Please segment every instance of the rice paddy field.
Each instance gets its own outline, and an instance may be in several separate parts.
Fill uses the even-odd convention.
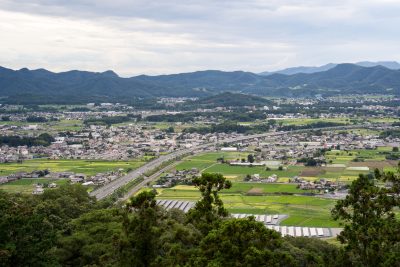
[[[39,159],[35,159],[31,160],[27,160],[20,163],[0,163],[0,176],[8,175],[13,173],[20,172],[31,172],[35,170],[42,170],[47,169],[53,172],[60,172],[69,171],[77,173],[83,173],[87,175],[94,175],[98,173],[116,170],[121,168],[125,170],[137,168],[141,166],[146,162],[144,160],[124,161],[114,161],[92,160],[61,160]]]
[[[389,147],[381,147],[375,150],[368,150],[364,149],[360,150],[344,151],[333,150],[326,153],[326,161],[332,161],[333,164],[340,164],[346,167],[346,171],[353,170],[361,170],[362,172],[362,167],[368,167],[372,171],[376,168],[384,170],[388,170],[393,167],[397,166],[398,161],[388,160],[385,159],[386,154],[393,149]],[[354,169],[358,167],[360,169]],[[358,161],[355,160],[358,159]]]
[[[288,166],[287,169],[281,171],[274,169],[270,170],[266,170],[265,166],[255,166],[251,167],[245,166],[233,166],[217,162],[217,158],[223,158],[226,160],[239,160],[243,158],[247,158],[248,152],[212,152],[208,153],[189,157],[184,160],[179,164],[176,167],[177,170],[196,168],[201,172],[220,173],[224,175],[225,177],[234,181],[242,181],[244,177],[248,174],[259,174],[262,176],[269,176],[273,174],[277,174],[282,180],[280,181],[286,181],[290,178],[294,176],[299,175],[304,168],[301,166]]]
[[[283,124],[281,125],[306,125],[319,122],[332,122],[337,123],[350,124],[350,119],[348,118],[326,118],[322,119],[318,118],[305,118],[301,119],[285,119],[279,120],[277,121]]]
[[[337,222],[333,221],[330,216],[330,211],[335,204],[335,200],[319,198],[319,197],[299,195],[289,195],[271,194],[276,193],[290,192],[293,193],[299,192],[295,185],[285,184],[270,184],[248,183],[234,183],[232,188],[228,190],[223,190],[220,194],[226,208],[233,213],[262,214],[286,214],[290,216],[280,224],[285,225],[307,226],[334,227],[339,226]],[[200,198],[200,194],[196,188],[192,186],[178,186],[171,188],[158,190],[158,198],[163,199],[167,199],[196,201]],[[258,188],[258,192],[267,193],[263,195],[247,195],[253,190]]]
[[[397,165],[397,161],[386,160],[384,153],[390,151],[390,148],[384,147],[375,150],[360,150],[346,151],[334,150],[326,152],[326,160],[332,163],[322,167],[306,167],[300,164],[294,165],[284,166],[283,170],[278,170],[272,166],[270,171],[264,166],[232,166],[228,164],[217,162],[218,157],[227,160],[239,160],[243,158],[247,158],[248,152],[212,152],[198,155],[186,158],[176,166],[177,170],[196,168],[201,172],[220,173],[230,180],[237,182],[243,181],[244,177],[249,174],[250,175],[258,174],[262,177],[267,177],[271,175],[276,174],[279,178],[278,182],[287,182],[291,178],[298,176],[311,181],[323,178],[329,180],[349,183],[355,179],[361,174],[367,174],[376,168],[386,170],[384,171],[393,170]],[[362,162],[354,162],[357,157]]]
[[[76,173],[82,173],[88,175],[93,175],[100,173],[121,169],[125,171],[135,169],[146,163],[144,159],[132,161],[112,161],[90,160],[60,160],[38,159],[27,160],[22,163],[0,163],[0,176],[4,176],[18,172],[31,172],[35,170],[43,170],[47,169],[53,172],[61,172],[68,171]],[[44,178],[32,179],[23,179],[0,185],[0,190],[4,190],[10,192],[31,193],[36,183],[49,183],[54,182],[58,184],[68,183],[67,179],[48,179]]]
[[[60,131],[77,131],[82,130],[83,126],[83,121],[79,120],[61,120],[59,121],[52,121],[39,123],[35,123],[20,121],[22,122],[14,121],[0,121],[0,125],[12,125],[19,126],[38,125],[42,130],[38,132],[56,133]],[[24,132],[28,133],[30,132],[27,130],[20,130],[22,134]]]
[[[34,189],[36,184],[46,184],[55,183],[58,185],[60,185],[68,183],[68,179],[54,179],[40,178],[36,178],[34,179],[22,179],[0,185],[0,190],[2,190],[6,191],[10,193],[16,193],[31,194]]]
[[[294,176],[299,176],[308,180],[316,180],[322,178],[345,183],[349,183],[357,178],[360,173],[366,174],[377,168],[392,171],[398,162],[386,160],[382,152],[389,151],[389,148],[380,148],[376,150],[356,150],[347,152],[338,150],[331,151],[326,154],[327,160],[333,160],[331,165],[320,167],[307,167],[299,165],[284,166],[282,171],[275,169],[267,171],[265,167],[232,166],[217,162],[217,159],[223,157],[225,160],[247,158],[248,152],[214,152],[188,157],[175,167],[179,170],[185,169],[198,168],[201,172],[220,173],[233,182],[232,189],[221,191],[221,197],[226,207],[233,213],[266,214],[286,214],[290,216],[280,224],[286,225],[325,227],[338,227],[339,223],[331,219],[330,210],[334,207],[336,200],[323,198],[316,196],[303,195],[308,192],[298,189],[295,184],[284,183]],[[200,194],[195,187],[179,185],[169,189],[159,189],[158,198],[195,201],[200,198]],[[278,183],[271,184],[248,182],[242,180],[248,174],[259,174],[263,177],[275,174],[279,176]],[[354,162],[355,158],[361,158],[363,162]]]
[[[330,122],[346,124],[351,124],[352,122],[350,118],[343,117],[341,118],[307,118],[285,119],[279,120],[277,121],[283,124],[281,125],[306,125],[319,122]],[[361,120],[364,120],[373,123],[391,123],[400,121],[399,118],[395,117],[374,118],[370,117],[365,117],[367,118],[361,118]]]

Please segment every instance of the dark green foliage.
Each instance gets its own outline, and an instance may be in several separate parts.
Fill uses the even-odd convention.
[[[396,129],[392,129],[394,130],[388,130],[381,132],[380,137],[383,138],[391,137],[392,138],[400,138],[400,130]]]
[[[186,224],[186,216],[180,210],[172,210],[167,212],[156,205],[154,192],[143,192],[135,197],[131,198],[123,213],[122,222],[122,233],[117,243],[118,266],[178,266],[186,262],[192,256],[201,237],[200,233],[192,224]]]
[[[119,262],[123,266],[149,266],[156,256],[158,238],[161,232],[158,221],[157,211],[155,197],[155,193],[146,191],[141,193],[137,196],[130,199],[130,201],[126,206],[125,211],[123,214],[122,224],[123,233],[118,243]]]
[[[219,118],[227,121],[236,122],[246,122],[265,119],[266,116],[264,112],[259,110],[250,112],[248,110],[239,108],[234,108],[235,112],[214,112],[216,111],[208,112],[192,112],[173,114],[152,115],[145,118],[147,121],[156,122],[192,122],[196,120],[196,118],[205,118],[212,119]],[[188,104],[180,108],[188,108],[193,109],[194,107]]]
[[[256,160],[255,159],[253,154],[249,154],[247,157],[247,161],[251,163],[252,163]]]
[[[102,209],[89,212],[74,220],[70,224],[67,232],[60,235],[57,246],[58,247],[55,253],[63,265],[74,266],[87,266],[91,265],[104,266],[111,266],[117,263],[116,251],[114,242],[120,237],[122,231],[122,227],[121,223],[122,217],[117,210],[111,209]]]
[[[322,164],[323,163],[325,162],[318,159],[310,158],[301,158],[297,160],[297,162],[302,163],[306,166],[314,167]]]
[[[47,122],[48,120],[44,117],[32,116],[30,116],[26,118],[26,121],[29,122],[36,123]]]
[[[271,266],[275,264],[280,264],[284,265],[285,257],[281,257],[280,253],[273,253],[273,251],[281,247],[282,241],[279,233],[268,229],[261,223],[257,222],[253,219],[243,219],[227,220],[221,223],[219,227],[209,232],[207,236],[200,242],[200,251],[199,255],[196,259],[196,265],[201,266]]]
[[[344,126],[344,124],[342,123],[330,122],[326,122],[320,121],[318,122],[312,123],[304,125],[290,125],[278,127],[278,130],[281,131],[288,131],[305,129],[309,129],[320,128],[329,127]]]
[[[57,266],[57,259],[53,252],[57,241],[57,232],[68,228],[67,225],[70,220],[76,218],[90,210],[93,206],[92,199],[88,197],[87,192],[80,186],[63,186],[58,189],[45,192],[41,197],[8,194],[0,191],[0,266]]]
[[[201,192],[202,198],[196,203],[195,208],[190,210],[188,214],[188,221],[194,224],[204,233],[206,233],[211,230],[214,224],[218,224],[221,218],[228,216],[228,211],[224,208],[223,203],[218,194],[218,192],[224,189],[228,189],[232,186],[231,182],[225,179],[221,174],[215,173],[202,173],[201,177],[197,177],[193,179],[193,184],[198,187],[200,192]]]
[[[175,131],[173,127],[172,126],[168,127],[165,131],[167,133],[174,133]]]
[[[10,147],[25,146],[30,146],[28,147],[35,146],[49,146],[54,140],[54,138],[50,135],[46,133],[44,133],[36,137],[30,137],[10,136],[0,136],[0,146],[5,145],[12,146]]]
[[[400,164],[397,174],[391,172],[385,173],[380,173],[377,169],[375,172],[375,178],[362,175],[355,181],[351,184],[348,196],[343,200],[339,200],[332,212],[335,219],[338,219],[344,222],[344,229],[338,238],[341,242],[345,244],[345,251],[355,266],[380,266],[395,255],[398,255],[400,242],[400,220],[396,218],[395,211],[400,205]],[[389,183],[387,187],[379,184],[381,182]]]
[[[39,140],[43,141],[47,144],[51,144],[50,143],[55,141],[55,140],[50,134],[46,133],[44,133],[40,134],[37,138]]]
[[[252,126],[247,126],[241,125],[235,122],[228,121],[218,124],[214,124],[209,127],[194,127],[186,128],[182,131],[185,133],[191,133],[196,132],[201,134],[212,133],[230,133],[234,132],[241,133],[260,133],[268,131],[269,127],[269,126],[265,124],[261,124]]]
[[[248,95],[237,93],[226,92],[214,96],[210,96],[196,101],[192,101],[184,104],[193,107],[211,108],[220,107],[235,107],[233,108],[248,106],[258,106],[269,105],[273,103],[269,100],[256,96]]]
[[[55,258],[51,256],[50,250],[53,246],[56,240],[56,233],[54,230],[54,225],[47,221],[46,216],[42,213],[35,211],[36,199],[30,196],[14,195],[10,195],[0,191],[0,266],[53,266],[55,263]]]
[[[127,122],[136,120],[137,117],[135,116],[113,116],[109,117],[105,116],[106,117],[98,118],[88,119],[84,121],[84,124],[89,125],[109,125]]]
[[[187,265],[191,258],[197,254],[200,240],[202,239],[202,235],[198,229],[192,224],[188,224],[186,216],[181,210],[173,209],[167,212],[161,213],[163,216],[161,233],[158,239],[158,249],[159,253],[153,262],[151,266],[187,266]]]
[[[284,252],[292,257],[293,261],[291,265],[294,266],[336,266],[340,267],[345,266],[343,259],[342,251],[338,249],[335,245],[332,245],[322,240],[318,239],[302,237],[296,237],[296,238],[288,236],[284,238],[284,241],[280,251]]]
[[[42,214],[46,215],[47,219],[53,224],[56,229],[61,230],[65,228],[67,223],[72,219],[78,218],[81,215],[95,208],[95,198],[88,195],[85,187],[79,184],[74,185],[63,185],[55,190],[47,190],[41,195],[37,197],[39,201],[34,210]]]
[[[195,113],[192,112],[188,113],[169,114],[157,115],[152,115],[145,118],[147,121],[154,122],[191,122],[193,121],[195,116],[199,116],[202,114],[198,113]]]

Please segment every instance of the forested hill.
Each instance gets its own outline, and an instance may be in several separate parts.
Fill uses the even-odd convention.
[[[17,103],[75,103],[98,102],[128,102],[135,98],[168,97],[196,97],[208,96],[227,91],[256,94],[266,96],[313,96],[317,94],[325,95],[379,93],[400,95],[400,70],[393,70],[381,66],[365,67],[352,64],[341,64],[326,71],[308,74],[301,73],[292,75],[276,74],[265,76],[243,71],[227,72],[211,70],[169,75],[151,76],[142,75],[130,78],[123,78],[111,71],[99,73],[82,71],[72,71],[56,73],[42,69],[34,70],[22,69],[18,71],[0,67],[0,93],[2,102]]]

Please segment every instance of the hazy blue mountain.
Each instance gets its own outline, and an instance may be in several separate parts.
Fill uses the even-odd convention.
[[[303,66],[287,68],[286,69],[270,72],[263,72],[258,74],[260,75],[267,76],[276,73],[280,74],[291,75],[301,73],[314,73],[319,72],[326,71],[337,66],[339,64],[332,63],[328,63],[328,64],[320,66]],[[381,66],[385,67],[389,69],[397,70],[400,69],[400,65],[398,62],[394,61],[381,61],[375,62],[365,61],[361,61],[363,62],[358,62],[353,64],[358,65],[364,67],[368,67]]]
[[[336,66],[337,64],[330,63],[322,66],[303,66],[287,68],[282,70],[271,72],[263,72],[259,74],[265,76],[270,75],[276,73],[280,74],[291,75],[299,73],[312,73],[324,71],[328,70]]]
[[[129,78],[121,78],[111,70],[101,73],[76,70],[58,73],[51,72],[44,69],[32,70],[27,69],[13,70],[0,67],[0,101],[12,103],[74,103],[97,102],[129,102],[138,98],[193,96],[204,97],[224,92],[231,92],[270,96],[312,96],[316,94],[329,95],[374,93],[378,94],[385,93],[400,95],[400,70],[393,70],[380,65],[372,67],[364,67],[354,64],[339,64],[327,70],[313,73],[299,73],[291,75],[276,73],[266,76],[240,71],[229,72],[210,70],[168,75],[150,76],[142,75]]]
[[[380,65],[381,66],[391,69],[395,70],[399,70],[400,69],[400,65],[398,62],[394,61],[381,61],[375,62],[365,61],[361,61],[363,62],[358,62],[354,64],[365,67],[372,67]]]

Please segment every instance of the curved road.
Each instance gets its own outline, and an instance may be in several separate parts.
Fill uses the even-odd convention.
[[[166,155],[161,156],[149,162],[124,176],[113,181],[89,193],[91,196],[95,196],[98,200],[102,199],[110,195],[116,190],[121,187],[125,185],[132,180],[136,179],[145,173],[156,168],[160,166],[165,162],[175,159],[186,154],[195,153],[204,149],[214,146],[218,144],[235,142],[254,139],[266,137],[283,135],[291,133],[296,133],[305,132],[313,130],[337,130],[357,128],[364,128],[369,126],[361,125],[352,125],[348,126],[328,127],[323,128],[305,129],[281,132],[270,132],[266,133],[243,136],[235,138],[220,140],[216,142],[203,144],[187,149],[178,150]],[[150,179],[146,179],[146,183],[150,181]],[[137,186],[143,186],[143,183],[141,183]]]

